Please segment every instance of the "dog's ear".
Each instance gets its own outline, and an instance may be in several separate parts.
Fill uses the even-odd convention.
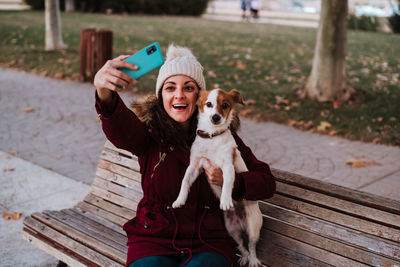
[[[198,107],[202,110],[203,107],[202,106],[204,103],[205,99],[207,99],[208,93],[206,90],[200,90],[199,93],[196,103]]]
[[[236,89],[232,89],[229,93],[229,96],[230,94],[234,101],[234,102],[244,105],[243,98],[240,92]]]

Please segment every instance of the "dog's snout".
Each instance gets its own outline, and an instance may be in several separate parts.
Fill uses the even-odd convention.
[[[214,122],[215,124],[219,122],[221,118],[218,114],[214,114],[212,117],[213,124]]]

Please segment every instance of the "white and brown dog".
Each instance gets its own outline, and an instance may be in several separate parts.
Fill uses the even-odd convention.
[[[238,244],[238,248],[241,253],[240,265],[244,265],[248,263],[252,267],[258,266],[261,262],[257,259],[256,252],[256,244],[259,238],[260,231],[262,224],[262,215],[257,202],[248,200],[236,201],[232,201],[232,194],[235,178],[235,172],[240,173],[248,170],[242,158],[230,129],[230,125],[233,118],[233,108],[235,103],[243,103],[241,93],[234,89],[228,93],[220,89],[208,91],[201,91],[200,96],[197,103],[199,108],[197,135],[191,149],[190,160],[190,164],[187,169],[181,185],[181,189],[177,199],[172,206],[177,208],[185,204],[191,186],[202,170],[203,166],[207,166],[207,158],[216,166],[221,168],[223,173],[223,183],[222,188],[217,185],[210,184],[211,188],[220,200],[220,208],[224,210],[225,224],[229,233]],[[246,249],[242,235],[243,230],[247,233],[248,239],[248,250]]]

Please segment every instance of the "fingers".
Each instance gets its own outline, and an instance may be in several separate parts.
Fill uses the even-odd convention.
[[[110,74],[116,77],[125,81],[129,84],[136,84],[136,80],[132,78],[132,77],[121,71],[116,69],[110,69]]]
[[[122,55],[112,60],[108,60],[100,70],[95,74],[94,84],[97,89],[102,90],[106,89],[116,91],[120,91],[124,89],[131,84],[136,84],[136,80],[131,77],[125,73],[119,70],[119,68],[126,68],[135,70],[139,67],[133,64],[122,60],[130,56],[128,55]],[[116,86],[120,85],[121,87]]]
[[[116,69],[119,68],[125,68],[134,70],[138,70],[138,66],[134,64],[121,60],[118,58],[115,59],[110,61],[105,64],[109,63],[112,67]],[[122,56],[121,58],[123,58]]]

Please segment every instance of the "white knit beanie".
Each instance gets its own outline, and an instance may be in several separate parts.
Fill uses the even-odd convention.
[[[158,97],[159,92],[164,83],[166,79],[172,76],[181,74],[190,77],[195,80],[200,90],[206,90],[206,85],[205,80],[203,74],[203,69],[202,65],[198,62],[196,58],[188,48],[178,46],[170,45],[167,50],[165,63],[161,66],[157,80],[156,87],[156,96]]]

